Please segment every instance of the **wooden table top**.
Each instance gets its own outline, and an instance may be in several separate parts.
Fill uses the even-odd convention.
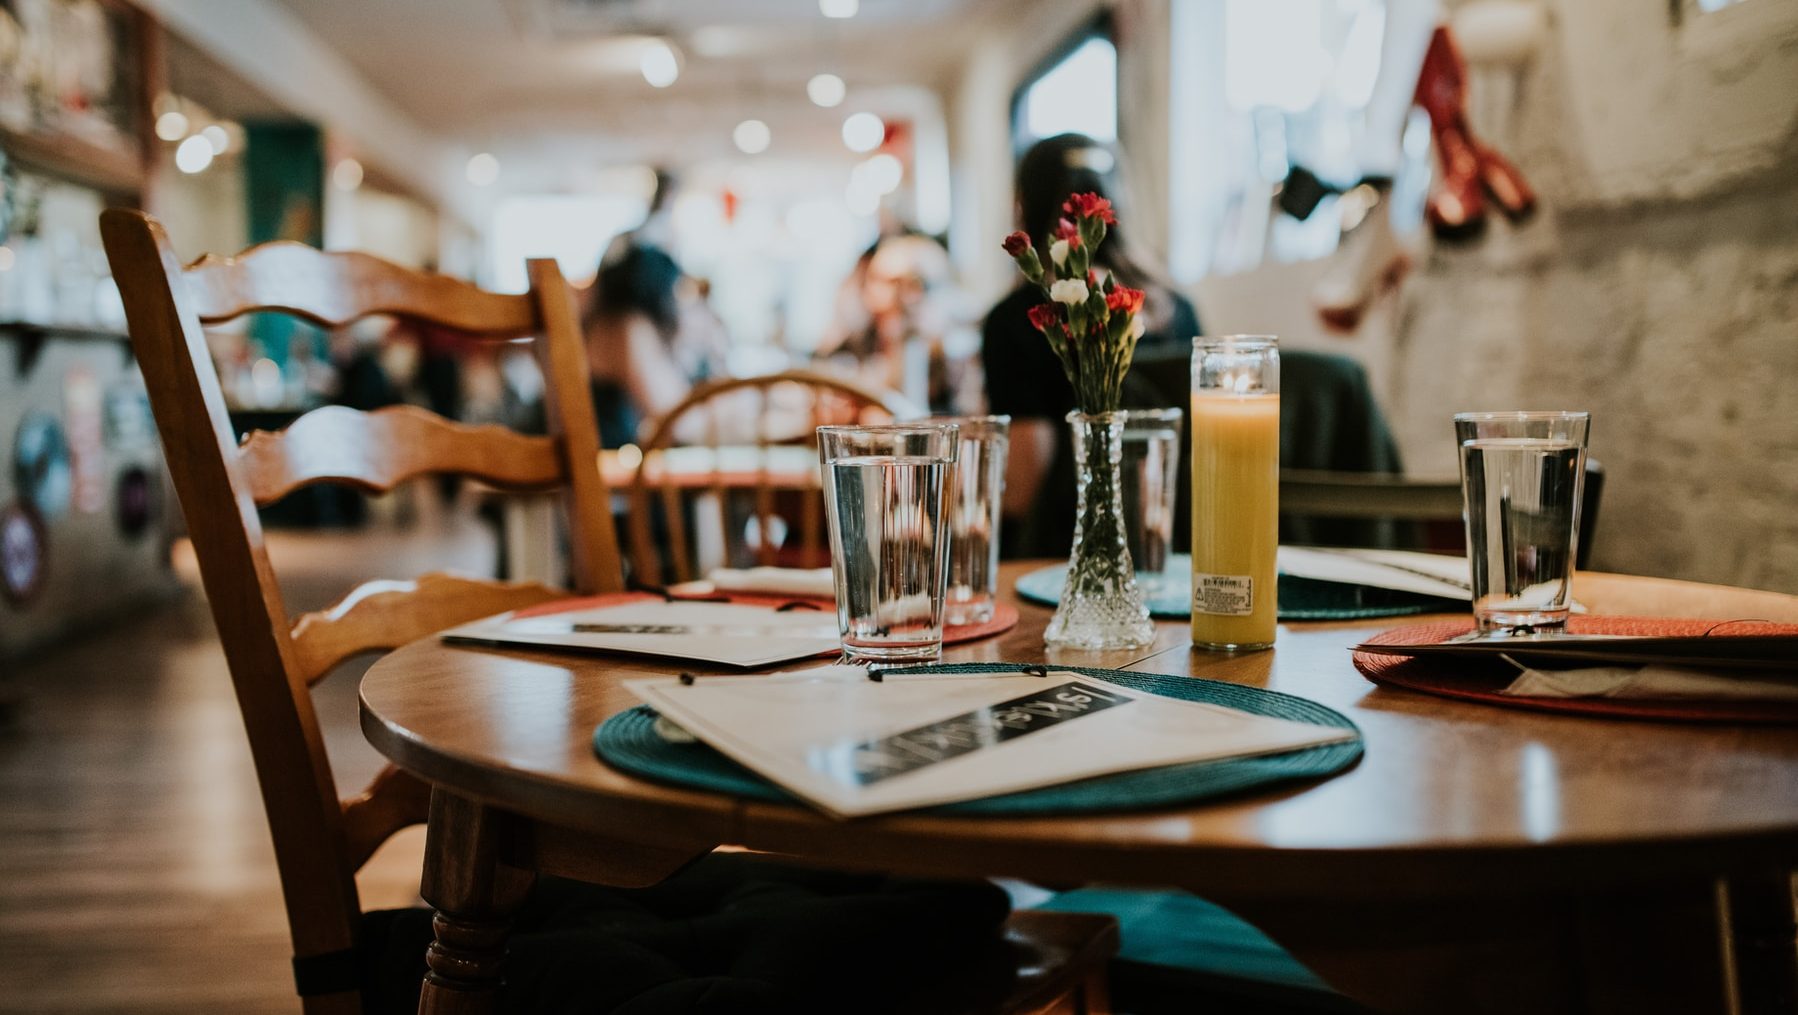
[[[1790,727],[1688,724],[1544,714],[1445,699],[1369,684],[1352,665],[1347,647],[1382,629],[1430,618],[1281,625],[1274,651],[1234,656],[1193,651],[1185,622],[1160,623],[1150,649],[1123,653],[1048,652],[1041,641],[1051,610],[1020,602],[1021,624],[1003,636],[946,649],[943,661],[1042,661],[1201,676],[1301,695],[1343,711],[1364,731],[1366,755],[1354,768],[1334,778],[1176,809],[1087,816],[1006,818],[897,815],[843,822],[808,809],[657,786],[612,770],[596,759],[590,739],[599,722],[637,703],[618,681],[669,672],[649,661],[445,645],[427,638],[376,662],[361,684],[363,730],[374,745],[401,767],[462,794],[559,828],[656,845],[711,840],[845,864],[923,873],[1009,875],[1049,881],[1103,880],[1179,885],[1225,898],[1434,896],[1611,883],[1798,863],[1798,731]],[[1576,577],[1576,594],[1595,613],[1798,621],[1798,596],[1588,572]],[[1000,577],[1006,596],[1018,575],[1041,563],[1007,564]]]

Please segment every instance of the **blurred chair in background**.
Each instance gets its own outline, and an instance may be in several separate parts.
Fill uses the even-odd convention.
[[[702,385],[667,414],[647,424],[641,455],[629,485],[630,558],[633,583],[650,586],[694,580],[716,566],[778,565],[802,567],[829,566],[829,550],[824,536],[815,427],[827,424],[882,422],[919,416],[921,409],[902,395],[803,370],[760,377],[723,380]]]

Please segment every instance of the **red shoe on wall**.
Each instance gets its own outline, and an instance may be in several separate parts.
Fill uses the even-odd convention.
[[[1415,94],[1415,103],[1428,113],[1442,176],[1426,202],[1426,214],[1435,233],[1446,240],[1465,240],[1481,234],[1486,224],[1484,200],[1481,189],[1479,152],[1466,123],[1466,69],[1446,26],[1437,26],[1427,48]]]
[[[1534,191],[1512,163],[1473,136],[1466,117],[1467,68],[1446,26],[1437,26],[1429,44],[1415,94],[1415,103],[1428,112],[1442,176],[1426,205],[1427,216],[1435,233],[1446,240],[1464,240],[1478,235],[1485,228],[1487,196],[1509,218],[1517,222],[1531,215],[1537,202]]]

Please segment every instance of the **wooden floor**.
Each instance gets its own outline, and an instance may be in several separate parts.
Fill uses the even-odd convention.
[[[287,934],[271,848],[242,727],[224,661],[190,560],[178,552],[176,566],[192,592],[180,600],[118,620],[77,644],[15,663],[0,663],[0,680],[24,698],[21,708],[0,726],[0,1014],[294,1012]],[[402,528],[389,524],[351,534],[271,533],[271,550],[291,612],[317,608],[365,577],[404,577],[441,567],[492,574],[496,540],[472,517],[451,515]],[[366,662],[351,662],[317,689],[316,697],[340,788],[359,786],[381,766],[356,727],[356,685]],[[423,831],[415,828],[388,844],[362,874],[363,902],[369,908],[415,904]]]

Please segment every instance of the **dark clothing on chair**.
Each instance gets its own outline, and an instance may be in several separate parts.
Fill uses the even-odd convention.
[[[1363,367],[1348,357],[1323,353],[1294,351],[1282,353],[1281,468],[1344,472],[1401,473],[1403,469],[1397,445],[1373,396]],[[1328,546],[1387,547],[1417,545],[1417,525],[1384,519],[1330,519],[1282,514],[1279,534],[1283,543]]]
[[[1006,894],[988,883],[949,883],[809,870],[740,854],[712,854],[651,889],[610,889],[554,878],[542,878],[518,917],[507,960],[505,1011],[538,1015],[802,1015],[847,1012],[876,1014],[908,1009],[920,984],[977,983],[972,996],[1003,997],[1012,977],[1012,957],[998,932],[1010,909]],[[363,945],[365,1012],[414,1011],[432,929],[428,910],[402,910],[367,914]]]
[[[1044,300],[1036,286],[1020,286],[994,307],[983,323],[982,360],[989,411],[1019,419],[1047,419],[1056,426],[1057,446],[1033,510],[1026,518],[1012,519],[1002,535],[1004,554],[1009,557],[1060,557],[1069,554],[1075,519],[1075,461],[1067,414],[1076,408],[1074,393],[1061,364],[1044,337],[1028,322],[1028,308]],[[1192,303],[1177,294],[1167,294],[1172,306],[1164,325],[1146,333],[1138,344],[1138,355],[1189,349],[1192,338],[1201,332]],[[1184,406],[1185,399],[1170,404]]]

